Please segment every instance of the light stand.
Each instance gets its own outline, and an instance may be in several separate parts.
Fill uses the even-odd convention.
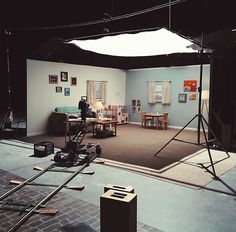
[[[212,143],[216,141],[221,148],[226,153],[229,158],[230,156],[228,153],[223,147],[219,140],[209,126],[208,122],[206,120],[202,114],[201,108],[202,104],[202,82],[203,64],[202,60],[203,52],[203,41],[204,37],[202,33],[201,49],[200,58],[200,81],[198,89],[199,94],[198,113],[176,134],[158,151],[156,153],[153,157],[157,157],[158,153],[160,153],[170,142],[174,140],[176,141],[183,142],[195,145],[200,145],[206,147],[208,152],[209,157],[212,169],[212,173],[215,178],[217,178],[217,177],[214,166],[210,149],[210,145],[214,148],[214,145],[212,146]],[[192,122],[196,119],[198,119],[197,132],[197,142],[195,143],[178,139],[175,138]],[[208,128],[208,132],[212,132],[211,133],[214,138],[215,139],[209,140],[208,139],[206,133],[205,126],[204,128],[204,123],[206,124]],[[202,128],[203,133],[205,141],[206,142],[201,143],[200,138],[201,126]],[[202,164],[201,165],[205,168]]]
[[[11,87],[10,78],[10,63],[9,52],[8,39],[11,34],[10,32],[6,31],[5,30],[6,40],[6,52],[7,70],[7,81],[8,87],[8,106],[7,111],[2,121],[1,120],[1,125],[0,130],[5,130],[5,129],[13,120],[13,113],[11,103],[11,90],[10,85]]]

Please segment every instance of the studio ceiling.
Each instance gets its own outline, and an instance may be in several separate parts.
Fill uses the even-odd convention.
[[[118,33],[124,31],[129,31],[142,30],[148,28],[168,27],[171,20],[171,29],[186,36],[190,36],[195,37],[200,36],[202,32],[208,33],[228,29],[236,28],[236,23],[234,9],[233,0],[224,1],[220,0],[151,0],[144,1],[130,0],[102,0],[96,1],[92,0],[80,1],[70,0],[64,1],[46,0],[23,0],[19,1],[7,0],[0,0],[0,27],[4,30],[9,30],[18,35],[33,37],[40,36],[50,37],[53,36],[69,39],[80,37],[97,36],[102,35],[104,27],[108,28],[110,33]],[[169,2],[174,5],[168,7]],[[171,19],[169,16],[170,11]]]
[[[57,38],[62,41],[77,38],[87,39],[88,38],[97,38],[106,35],[112,35],[127,32],[133,33],[145,30],[152,30],[164,27],[169,28],[174,32],[200,42],[202,33],[205,35],[210,35],[210,43],[207,45],[213,46],[227,42],[234,43],[232,29],[236,28],[233,0],[221,1],[223,0],[148,0],[144,1],[130,0],[101,0],[97,1],[93,0],[80,1],[70,0],[64,1],[46,0],[23,0],[19,1],[7,0],[0,0],[0,28],[3,36],[5,30],[11,32],[11,40],[12,46],[29,54],[38,49],[48,41],[52,41],[53,38]],[[50,42],[52,47],[53,51],[53,43]],[[170,8],[169,3],[172,4]],[[55,46],[59,45],[55,43]]]
[[[13,93],[16,99],[22,99],[22,93],[26,93],[26,58],[69,63],[112,67],[124,69],[157,67],[177,65],[187,65],[196,64],[200,61],[198,56],[190,54],[174,54],[167,56],[151,56],[147,58],[133,57],[118,58],[84,51],[71,44],[63,43],[66,41],[77,38],[97,38],[107,35],[119,34],[125,32],[134,33],[142,31],[155,30],[161,28],[166,28],[187,38],[191,38],[195,41],[200,42],[202,33],[204,34],[204,44],[210,47],[216,47],[231,48],[235,46],[235,34],[231,29],[236,29],[235,4],[235,0],[115,0],[69,0],[65,1],[55,0],[0,0],[0,48],[1,54],[0,70],[3,81],[0,88],[3,95],[8,93],[7,82],[8,71],[7,56],[7,51],[9,51],[10,57],[10,65]],[[209,57],[204,57],[203,63],[209,62]],[[24,100],[17,105],[23,107],[26,101]],[[0,107],[5,105],[1,102]]]

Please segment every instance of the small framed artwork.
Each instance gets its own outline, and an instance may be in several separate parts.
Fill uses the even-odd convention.
[[[66,96],[70,96],[70,88],[64,88],[64,95]]]
[[[60,86],[56,86],[55,88],[57,93],[61,93],[62,91],[62,87]]]
[[[197,96],[197,94],[195,93],[190,93],[189,96],[189,100],[196,100]]]
[[[81,100],[83,100],[87,101],[87,96],[81,96]]]
[[[49,83],[52,84],[57,84],[58,82],[58,76],[56,75],[49,75]]]
[[[132,112],[135,113],[137,104],[137,102],[134,98],[134,100],[132,100]]]
[[[140,107],[141,105],[141,100],[137,100],[137,106]]]
[[[197,80],[184,80],[184,92],[196,92],[197,88]]]
[[[179,103],[186,103],[187,99],[187,94],[180,94],[179,93],[178,98]]]
[[[77,84],[77,78],[75,77],[71,77],[71,86],[76,86]]]
[[[66,72],[62,71],[60,75],[61,75],[61,81],[63,82],[67,82],[68,80],[68,72]]]

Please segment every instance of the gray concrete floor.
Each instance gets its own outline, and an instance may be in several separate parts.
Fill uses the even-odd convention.
[[[91,170],[96,172],[93,176],[82,175],[78,175],[71,183],[81,184],[85,185],[85,190],[81,192],[77,192],[66,190],[61,190],[76,198],[93,204],[99,207],[100,201],[100,197],[104,190],[104,186],[108,184],[113,184],[126,186],[129,185],[133,186],[137,195],[138,221],[158,230],[166,232],[197,232],[201,231],[208,232],[236,232],[236,168],[231,169],[218,180],[214,180],[204,188],[200,189],[195,189],[182,186],[132,172],[92,163],[86,170]],[[4,170],[24,178],[28,178],[36,172],[33,169],[34,166],[48,167],[51,162],[52,155],[42,158],[30,157],[33,153],[33,145],[21,142],[6,140],[0,140],[0,169]],[[39,178],[43,181],[58,184],[63,174],[58,175],[50,173]]]

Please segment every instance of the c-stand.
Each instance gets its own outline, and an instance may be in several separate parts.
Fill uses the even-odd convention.
[[[215,178],[217,178],[216,172],[214,166],[214,164],[211,153],[210,148],[215,149],[213,148],[218,148],[218,146],[220,146],[222,150],[226,153],[229,158],[230,156],[228,153],[223,147],[219,140],[211,129],[207,121],[204,117],[201,110],[202,94],[202,82],[203,64],[202,60],[203,52],[203,41],[204,37],[202,33],[201,49],[200,58],[200,81],[198,89],[199,94],[198,113],[176,134],[158,151],[155,153],[154,157],[158,157],[157,156],[168,144],[174,140],[176,141],[183,142],[195,145],[200,145],[207,148],[208,153],[212,169],[212,173]],[[197,132],[197,142],[195,143],[178,139],[175,138],[189,125],[189,124],[195,120],[196,119],[198,119]],[[208,128],[208,132],[210,132],[214,138],[215,139],[209,140],[208,140],[206,131],[204,126],[204,122]],[[202,128],[203,133],[205,141],[206,142],[201,143],[200,138],[201,126]],[[217,145],[214,144],[214,142],[217,142]],[[205,168],[202,164],[200,165]]]
[[[5,31],[6,39],[6,53],[7,71],[7,75],[8,93],[8,107],[6,112],[0,123],[0,131],[2,134],[5,133],[10,134],[14,134],[14,130],[11,128],[11,124],[13,120],[13,112],[11,104],[11,86],[10,69],[10,64],[9,49],[9,45],[8,40],[11,33],[7,31]]]

